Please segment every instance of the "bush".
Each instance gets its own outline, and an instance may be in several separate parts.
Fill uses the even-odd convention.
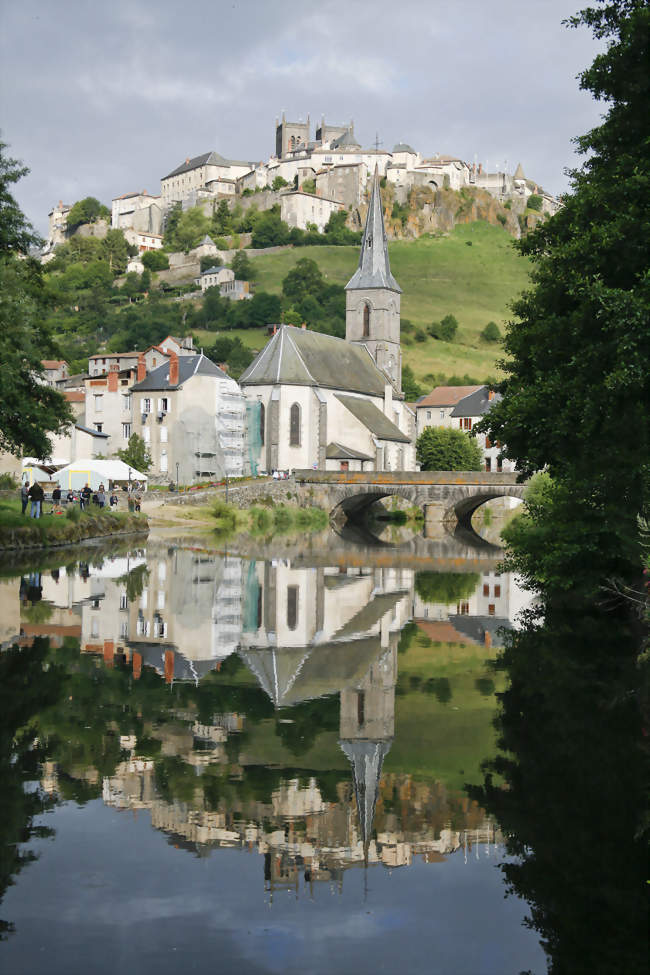
[[[272,190],[277,191],[289,185],[287,181],[279,175],[274,178],[271,186]]]
[[[497,213],[497,219],[501,224],[504,227],[507,222],[507,217],[505,214],[501,213]]]
[[[539,212],[542,210],[543,199],[541,195],[536,194],[532,194],[527,201],[527,209]]]
[[[467,599],[473,594],[480,582],[480,576],[476,573],[459,573],[427,571],[417,572],[415,578],[415,589],[418,596],[426,603],[439,603],[447,605]]]
[[[430,335],[439,340],[451,342],[454,338],[458,329],[458,322],[453,314],[448,314],[439,322],[433,322],[429,328]]]
[[[204,255],[200,260],[200,264],[201,272],[205,271],[212,267],[221,266],[223,262],[219,256],[213,255]]]
[[[422,470],[442,471],[446,470],[469,471],[480,471],[483,467],[483,455],[477,441],[460,430],[440,427],[427,427],[418,439],[416,445],[416,455]]]
[[[66,508],[65,517],[69,520],[75,523],[79,522],[81,515],[81,509],[74,503],[69,503]]]
[[[493,342],[497,342],[501,340],[501,333],[499,327],[494,321],[490,321],[486,326],[481,333],[481,337],[484,341],[492,343]]]
[[[5,472],[7,473],[0,474],[0,490],[14,490],[18,488],[18,483],[15,477],[11,473]]]
[[[169,269],[169,261],[168,256],[158,249],[153,251],[146,251],[141,256],[141,260],[145,268],[151,271],[159,271]]]
[[[302,183],[301,188],[303,192],[311,194],[316,194],[316,184],[315,179],[307,179]]]

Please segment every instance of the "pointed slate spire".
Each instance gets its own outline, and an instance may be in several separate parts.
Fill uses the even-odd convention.
[[[381,288],[402,292],[390,270],[387,242],[384,224],[378,170],[376,166],[364,233],[362,241],[358,269],[346,286],[346,290]]]
[[[515,171],[513,179],[525,179],[524,172],[522,167],[521,162],[519,162]]]
[[[360,832],[364,851],[364,860],[367,864],[368,848],[371,841],[375,810],[384,758],[390,749],[393,740],[352,740],[348,739],[339,741],[340,747],[352,765],[353,781],[358,811]]]

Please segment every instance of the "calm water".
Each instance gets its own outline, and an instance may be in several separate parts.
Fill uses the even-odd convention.
[[[477,799],[483,764],[499,754],[493,720],[508,677],[492,667],[504,635],[531,600],[510,574],[498,574],[498,551],[457,540],[423,550],[421,544],[376,550],[333,536],[326,544],[277,542],[275,558],[248,558],[175,542],[151,541],[141,548],[82,549],[58,564],[8,566],[0,582],[2,706],[2,904],[5,941],[0,947],[3,970],[12,973],[320,972],[485,973],[545,972],[548,964],[537,933],[525,924],[531,906],[515,892],[506,898],[506,872],[525,863],[525,844],[513,860],[513,832]],[[557,837],[557,858],[562,857],[567,835]]]

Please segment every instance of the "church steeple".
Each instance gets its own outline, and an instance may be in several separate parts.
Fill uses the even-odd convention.
[[[387,239],[385,230],[378,170],[376,166],[357,270],[346,286],[346,341],[365,345],[377,364],[398,393],[401,393],[400,298],[401,290],[390,270]]]
[[[383,214],[378,170],[375,166],[371,195],[361,247],[358,269],[346,286],[346,291],[356,289],[377,288],[388,289],[401,294],[401,289],[391,273]]]

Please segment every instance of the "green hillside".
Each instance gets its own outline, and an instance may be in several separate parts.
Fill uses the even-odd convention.
[[[389,244],[391,268],[402,289],[402,317],[423,328],[449,314],[454,314],[460,323],[456,342],[448,343],[428,338],[427,342],[417,342],[412,336],[403,335],[404,361],[412,367],[417,378],[422,379],[427,373],[468,374],[483,377],[496,372],[494,363],[500,354],[499,348],[482,341],[478,335],[491,319],[501,327],[508,316],[508,305],[528,283],[528,261],[517,253],[510,235],[500,228],[481,222],[456,227],[448,237],[422,237],[412,241],[396,241]],[[319,246],[295,248],[253,258],[256,275],[256,289],[275,293],[281,293],[283,278],[299,259],[308,257],[316,261],[326,278],[341,285],[347,283],[358,262],[358,248],[354,246]]]

